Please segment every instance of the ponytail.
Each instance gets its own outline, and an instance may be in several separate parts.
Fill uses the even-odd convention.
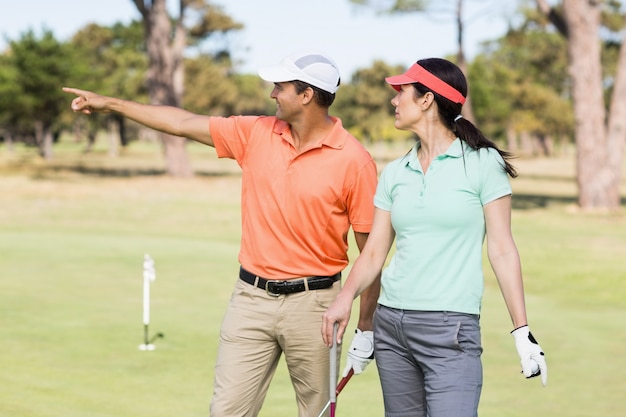
[[[472,123],[464,118],[452,122],[451,125],[455,125],[451,128],[461,140],[465,141],[470,148],[477,150],[484,148],[494,148],[500,155],[504,162],[504,169],[510,177],[514,178],[518,176],[516,169],[509,161],[515,157],[512,153],[500,149],[494,142],[489,139]]]

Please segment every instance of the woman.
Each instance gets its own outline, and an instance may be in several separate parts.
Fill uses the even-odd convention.
[[[509,161],[512,155],[501,150],[460,114],[467,94],[467,85],[464,75],[456,65],[444,59],[432,58],[418,61],[404,74],[385,79],[398,92],[391,102],[395,108],[395,127],[417,134],[417,143],[408,154],[388,164],[381,174],[375,198],[376,211],[370,236],[364,249],[356,261],[342,290],[323,318],[322,334],[326,345],[331,346],[334,324],[338,323],[337,339],[339,343],[349,319],[353,299],[372,283],[383,266],[395,238],[397,250],[382,275],[382,289],[374,319],[375,356],[382,386],[386,416],[442,417],[476,416],[482,384],[481,341],[479,318],[483,291],[482,246],[486,235],[488,257],[496,276],[515,330],[512,331],[524,375],[529,378],[540,374],[544,386],[547,381],[547,368],[542,350],[529,331],[526,314],[520,259],[511,231],[511,189],[508,176],[516,177],[516,171]]]

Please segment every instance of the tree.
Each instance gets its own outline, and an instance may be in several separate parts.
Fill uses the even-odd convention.
[[[555,6],[550,6],[546,0],[536,0],[538,9],[567,41],[569,72],[574,109],[575,127],[575,139],[577,147],[577,181],[579,193],[578,200],[579,206],[584,210],[614,210],[620,207],[620,196],[619,187],[626,143],[626,33],[622,15],[619,26],[614,24],[615,16],[619,14],[620,3],[613,1],[564,0]],[[614,33],[618,27],[623,32],[615,74],[611,77],[603,77],[601,27],[607,32]],[[604,94],[606,84],[612,85],[612,93],[608,106],[608,115]]]
[[[482,130],[493,139],[506,138],[508,150],[518,154],[531,155],[551,155],[556,146],[573,139],[573,118],[568,79],[563,77],[567,64],[565,41],[557,33],[548,33],[536,24],[536,12],[525,11],[520,27],[511,27],[503,37],[490,43],[483,53],[477,56],[471,64],[469,73],[476,117]]]
[[[226,57],[216,58],[203,54],[192,58],[187,58],[185,66],[185,82],[184,107],[189,110],[198,113],[215,115],[248,114],[264,114],[272,111],[274,103],[265,92],[266,86],[265,82],[257,76],[248,74],[240,75],[231,73],[232,67],[230,59]]]
[[[375,61],[372,67],[358,70],[352,75],[351,83],[340,87],[341,92],[337,97],[333,109],[342,120],[345,127],[356,137],[367,143],[372,143],[407,138],[406,132],[395,129],[393,122],[394,109],[390,102],[396,92],[383,81],[387,75],[405,71],[401,66],[392,67],[381,61]]]
[[[117,22],[111,28],[90,23],[75,33],[70,42],[73,54],[73,65],[76,73],[73,83],[89,90],[96,91],[106,95],[121,97],[131,97],[142,101],[147,99],[147,91],[145,87],[145,75],[147,68],[147,61],[142,22],[133,20],[128,26]],[[109,139],[109,156],[117,156],[120,143],[123,147],[129,142],[128,125],[135,128],[136,124],[130,123],[115,113],[95,114],[88,118],[70,118],[74,131],[78,136],[87,137],[88,141],[85,151],[89,152],[95,141],[96,133],[103,129],[107,131]]]
[[[20,117],[19,113],[14,111],[14,98],[19,96],[21,87],[17,84],[18,74],[17,68],[12,64],[10,55],[0,55],[0,137],[4,142],[9,150],[12,150],[12,146],[16,133],[16,128],[17,122]]]
[[[190,42],[198,42],[215,32],[224,32],[243,27],[222,13],[220,9],[210,5],[201,0],[179,0],[178,5],[178,15],[175,19],[170,16],[166,6],[166,0],[133,0],[143,19],[146,45],[149,63],[148,78],[148,88],[151,104],[181,106],[184,86],[184,65],[183,52]],[[185,145],[187,139],[166,134],[161,134],[162,141],[167,167],[167,173],[172,176],[187,177],[193,175]],[[195,24],[187,30],[185,24],[188,12],[196,18]]]
[[[41,155],[46,159],[51,159],[53,139],[58,130],[57,123],[65,107],[65,96],[59,87],[69,78],[72,72],[70,52],[66,45],[59,43],[54,37],[51,31],[45,30],[41,38],[37,38],[32,30],[25,33],[19,40],[10,42],[10,51],[4,59],[7,64],[13,67],[14,71],[4,71],[3,76],[15,82],[15,86],[9,88],[15,95],[3,98],[0,108],[8,113],[2,117],[11,121],[11,132],[20,134],[33,135]]]

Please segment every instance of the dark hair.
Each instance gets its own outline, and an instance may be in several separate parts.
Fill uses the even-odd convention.
[[[331,106],[334,101],[336,96],[334,93],[330,93],[317,87],[305,82],[297,80],[292,81],[293,85],[294,84],[297,94],[304,92],[308,88],[312,88],[314,92],[314,99],[317,104],[322,107],[327,108]],[[338,85],[341,83],[338,81]]]
[[[472,123],[464,118],[457,118],[461,113],[462,104],[453,102],[445,98],[422,84],[418,82],[413,84],[416,91],[416,95],[422,96],[428,92],[433,93],[437,105],[440,118],[446,126],[457,134],[460,139],[464,141],[467,145],[476,150],[483,148],[493,148],[500,154],[504,161],[504,170],[513,178],[517,176],[516,170],[509,161],[515,156],[509,152],[499,149],[497,145],[489,139]],[[453,63],[447,60],[439,58],[429,58],[416,61],[419,65],[460,92],[465,97],[467,97],[468,88],[466,79],[460,68]]]

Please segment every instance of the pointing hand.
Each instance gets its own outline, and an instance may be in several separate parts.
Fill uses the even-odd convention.
[[[72,100],[71,109],[75,112],[81,112],[84,114],[89,115],[96,112],[110,112],[107,108],[107,97],[99,95],[89,91],[66,87],[64,87],[63,91],[71,94],[75,94],[77,97]]]

